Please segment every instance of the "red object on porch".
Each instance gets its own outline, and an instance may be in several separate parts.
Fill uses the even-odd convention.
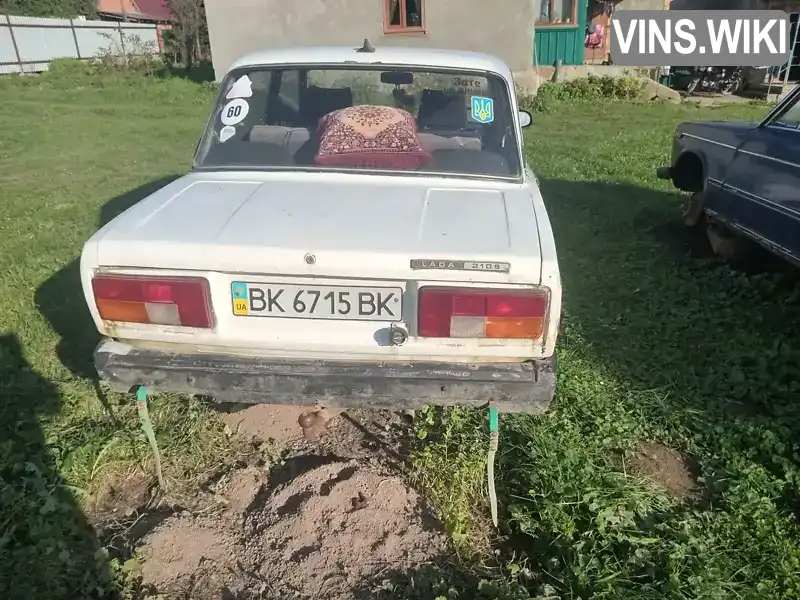
[[[603,25],[599,24],[593,24],[593,32],[587,35],[585,42],[585,46],[591,48],[596,48],[602,45],[605,41],[604,34],[604,29]]]

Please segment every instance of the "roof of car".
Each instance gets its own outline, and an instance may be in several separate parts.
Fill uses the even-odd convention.
[[[510,79],[511,74],[507,65],[500,59],[491,55],[473,52],[430,48],[393,46],[374,46],[373,52],[356,52],[361,43],[351,46],[310,46],[277,48],[264,50],[245,55],[234,62],[230,69],[252,66],[287,64],[342,64],[346,63],[365,65],[378,63],[401,66],[421,66],[437,68],[452,68],[495,72]]]

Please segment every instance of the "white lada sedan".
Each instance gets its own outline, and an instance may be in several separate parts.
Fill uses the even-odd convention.
[[[81,259],[82,284],[92,317],[103,338],[94,354],[98,374],[114,389],[125,392],[143,384],[152,392],[177,392],[209,396],[221,402],[285,404],[408,410],[428,405],[482,406],[491,400],[501,412],[542,412],[553,399],[556,373],[555,348],[561,310],[561,283],[553,234],[537,181],[524,159],[521,131],[532,116],[518,109],[511,72],[503,62],[491,56],[465,52],[394,47],[374,48],[366,41],[362,48],[322,47],[269,50],[240,58],[224,77],[189,174],[163,187],[107,224],[86,242]]]

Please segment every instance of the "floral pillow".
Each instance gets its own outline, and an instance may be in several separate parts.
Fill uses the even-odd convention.
[[[413,116],[404,110],[385,106],[363,105],[340,109],[328,114],[319,121],[320,143],[315,160],[316,164],[328,166],[414,169],[430,163],[431,155],[423,149],[418,138],[416,122]]]

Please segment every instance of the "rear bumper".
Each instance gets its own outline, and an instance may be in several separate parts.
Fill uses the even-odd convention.
[[[428,405],[481,407],[492,399],[500,411],[518,413],[541,413],[548,407],[554,396],[557,366],[555,356],[547,359],[513,363],[454,364],[446,363],[352,362],[343,361],[264,359],[221,354],[180,354],[139,348],[106,339],[97,346],[94,357],[98,375],[116,391],[126,392],[141,384],[154,392],[171,392],[210,396],[217,401],[251,404],[320,405],[345,408],[368,408],[397,410],[421,408]]]

